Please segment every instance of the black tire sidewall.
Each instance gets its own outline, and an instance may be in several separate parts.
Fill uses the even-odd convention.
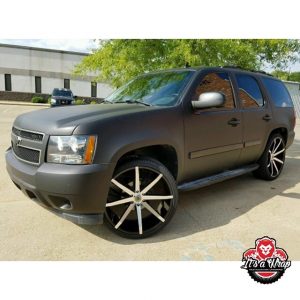
[[[171,220],[175,213],[177,207],[178,201],[178,192],[176,182],[173,176],[167,168],[157,160],[150,158],[145,157],[143,158],[139,158],[125,163],[119,167],[115,171],[113,177],[127,170],[138,166],[142,168],[147,168],[156,172],[163,174],[163,177],[167,184],[173,196],[172,203],[171,201],[170,209],[165,220],[165,222],[161,222],[153,228],[142,234],[134,233],[128,233],[114,228],[114,226],[111,222],[105,210],[104,215],[104,222],[108,228],[118,235],[126,238],[135,239],[140,239],[148,237],[163,229]]]

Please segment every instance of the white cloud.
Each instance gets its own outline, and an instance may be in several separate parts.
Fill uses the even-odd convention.
[[[95,41],[91,39],[0,39],[0,43],[19,45],[37,47],[53,49],[60,50],[65,50],[83,52],[91,52],[91,50],[97,47],[97,41]]]

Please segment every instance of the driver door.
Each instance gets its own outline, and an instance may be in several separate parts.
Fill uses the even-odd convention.
[[[185,124],[185,156],[186,160],[185,167],[185,178],[191,180],[211,175],[235,167],[238,161],[243,146],[242,117],[239,109],[236,105],[230,75],[226,72],[211,72],[200,75],[192,91],[185,104],[187,108],[184,120]],[[200,109],[196,110],[192,109],[191,102],[197,100],[201,94],[207,92],[219,92],[225,94],[225,103],[223,107]]]

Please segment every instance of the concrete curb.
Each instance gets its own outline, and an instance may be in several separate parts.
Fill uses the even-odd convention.
[[[12,101],[8,101],[0,100],[0,106],[1,104],[6,105],[13,105],[30,106],[35,106],[50,107],[50,105],[49,104],[37,103],[26,102]]]

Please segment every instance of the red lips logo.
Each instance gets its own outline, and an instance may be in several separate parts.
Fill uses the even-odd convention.
[[[272,238],[266,236],[256,240],[255,244],[255,248],[251,248],[244,252],[242,260],[244,264],[243,263],[242,269],[247,269],[249,274],[252,278],[258,282],[263,283],[272,283],[278,280],[284,273],[287,268],[291,266],[291,262],[288,260],[288,256],[285,250],[281,248],[276,248],[276,240]]]

